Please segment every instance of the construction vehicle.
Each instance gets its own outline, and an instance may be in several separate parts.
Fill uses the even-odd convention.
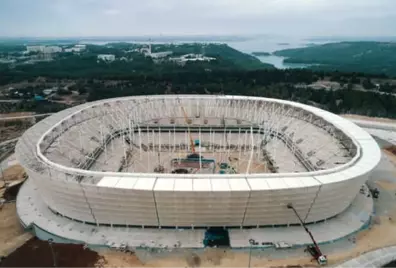
[[[379,192],[378,188],[373,188],[375,189],[370,189],[371,194],[374,199],[378,199],[379,195],[380,192]]]
[[[307,251],[310,253],[314,260],[315,259],[317,261],[320,266],[326,265],[327,263],[327,258],[321,251],[312,234],[308,229],[305,224],[291,203],[290,202],[287,206],[288,209],[292,209],[299,220],[302,226],[308,234],[310,237],[313,243],[313,245],[309,245],[306,250]]]

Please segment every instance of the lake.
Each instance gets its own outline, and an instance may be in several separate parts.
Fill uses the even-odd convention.
[[[335,41],[329,41],[323,40],[317,41],[307,40],[300,38],[289,38],[269,37],[271,36],[263,38],[256,38],[249,40],[238,41],[232,42],[227,42],[228,45],[232,47],[245,53],[251,54],[253,52],[265,52],[272,53],[278,50],[288,49],[295,48],[300,48],[315,45],[319,45],[327,43],[334,42]],[[298,68],[304,68],[315,65],[313,64],[304,64],[288,63],[284,63],[284,57],[273,55],[268,56],[256,56],[260,61],[274,65],[277,69]]]
[[[305,64],[289,63],[285,63],[284,60],[285,58],[280,56],[272,55],[268,56],[256,56],[261,62],[268,63],[273,65],[277,68],[279,69],[298,68],[306,68],[314,65],[316,64]]]
[[[231,47],[245,53],[250,54],[253,52],[267,52],[271,53],[276,51],[285,49],[307,47],[307,46],[323,44],[336,41],[331,41],[321,40],[315,41],[302,38],[273,36],[255,36],[257,37],[244,38],[226,39],[222,40],[215,37],[208,37],[207,39],[191,40],[184,38],[168,38],[165,40],[155,40],[150,42],[153,44],[157,44],[172,43],[176,44],[185,43],[225,43]],[[313,65],[310,64],[298,64],[284,63],[284,57],[272,55],[270,56],[256,56],[260,61],[274,65],[277,69],[298,68],[305,68]],[[121,40],[85,40],[79,42],[99,45],[104,45],[111,42],[120,42]],[[121,41],[125,42],[136,43],[150,43],[149,39],[145,40],[135,38],[137,39],[125,39]]]

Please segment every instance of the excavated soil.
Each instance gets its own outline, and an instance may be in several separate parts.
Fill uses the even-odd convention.
[[[0,267],[54,267],[53,259],[50,246],[49,246],[48,242],[39,240],[37,238],[33,238],[12,253],[0,263]],[[101,258],[98,253],[89,249],[84,249],[82,245],[66,244],[53,244],[52,246],[56,261],[56,267],[94,267],[96,263],[98,263]]]
[[[390,146],[386,148],[385,149],[385,150],[392,154],[396,156],[396,146]]]
[[[134,254],[117,252],[119,253],[106,252],[101,254],[104,258],[97,263],[103,266],[105,268],[239,268],[248,267],[249,259],[249,254],[236,252],[220,249],[206,249],[204,253],[197,254],[195,253],[186,253],[185,256],[169,256],[150,260],[145,263],[141,263],[135,256]],[[262,268],[318,268],[318,265],[311,263],[310,257],[293,258],[286,260],[279,260],[263,259],[252,256],[251,261],[251,267]]]
[[[15,200],[18,193],[20,187],[25,179],[25,173],[23,168],[19,165],[13,165],[3,171],[3,177],[0,176],[0,198],[3,198],[7,200],[7,201],[11,200]],[[6,188],[4,182],[5,181],[8,185]]]
[[[2,181],[4,180],[9,181],[22,180],[25,173],[25,172],[22,166],[18,164],[19,165],[14,165],[7,168],[2,172],[3,177],[2,178],[0,173],[1,182]]]
[[[26,233],[20,223],[18,217],[16,213],[16,207],[15,203],[9,203],[3,205],[0,210],[0,256],[6,256],[24,243],[32,237],[31,233]]]
[[[391,146],[389,147],[388,147],[383,150],[388,157],[395,166],[396,166],[396,146]]]

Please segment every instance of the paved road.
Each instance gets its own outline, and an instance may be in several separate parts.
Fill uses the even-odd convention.
[[[18,164],[18,160],[17,162],[16,157],[14,153],[12,154],[3,160],[0,164],[0,172],[6,170],[8,167]]]
[[[370,128],[379,129],[383,130],[396,131],[396,123],[391,123],[374,121],[357,119],[353,119],[347,118],[349,120],[353,122],[359,126],[365,128]]]
[[[8,140],[5,141],[0,143],[0,147],[12,142],[17,141],[19,138],[20,137]]]
[[[23,101],[20,99],[9,99],[5,100],[0,100],[0,103],[17,103]]]
[[[373,136],[384,140],[392,144],[396,145],[396,123],[379,122],[375,121],[356,119],[349,119],[348,117],[348,119],[364,129]]]
[[[375,214],[378,216],[384,216],[395,209],[396,197],[394,192],[383,188],[374,182],[377,180],[383,180],[396,183],[396,178],[395,174],[396,166],[389,158],[387,155],[383,153],[381,160],[377,168],[376,168],[367,184],[372,187],[377,187],[380,191],[380,197],[374,202],[375,210]],[[352,259],[337,266],[337,268],[346,267],[382,267],[391,262],[396,260],[396,246],[388,247],[373,251],[363,254],[356,258]],[[396,128],[393,131],[389,130],[384,130],[382,127],[388,128],[393,125],[396,126],[395,124],[391,124],[366,121],[364,122],[355,122],[359,125],[363,127],[370,125],[369,132],[373,129],[376,131],[380,130],[384,132],[388,132],[387,135],[383,135],[379,138],[385,139],[394,144],[395,140],[393,139],[395,134]],[[376,135],[373,131],[372,135]]]
[[[396,260],[396,247],[394,246],[392,247],[388,247],[373,251],[363,254],[356,258],[343,263],[336,267],[342,268],[345,267],[382,267],[387,264],[395,260]]]
[[[23,119],[36,117],[40,117],[52,115],[54,113],[48,113],[44,114],[38,114],[22,116],[10,117],[0,117],[0,120],[8,120]]]

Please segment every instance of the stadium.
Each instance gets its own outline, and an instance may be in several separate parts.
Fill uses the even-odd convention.
[[[37,211],[41,218],[50,217],[55,222],[49,229],[59,227],[56,222],[80,223],[86,226],[127,228],[136,230],[159,229],[202,229],[214,227],[246,229],[284,226],[288,228],[300,223],[298,217],[290,209],[291,205],[305,223],[317,223],[331,219],[347,211],[380,160],[381,155],[377,144],[371,136],[353,123],[334,114],[314,107],[289,101],[257,97],[201,95],[157,95],[130,97],[102,100],[81,105],[62,111],[44,119],[26,131],[16,146],[17,159],[25,169],[29,177],[28,186],[24,185],[18,196],[17,207],[21,221],[26,227],[36,221],[26,219],[36,212],[31,206],[40,203],[48,212]],[[66,229],[59,236],[70,239]],[[36,195],[28,193],[27,187],[37,191]]]

